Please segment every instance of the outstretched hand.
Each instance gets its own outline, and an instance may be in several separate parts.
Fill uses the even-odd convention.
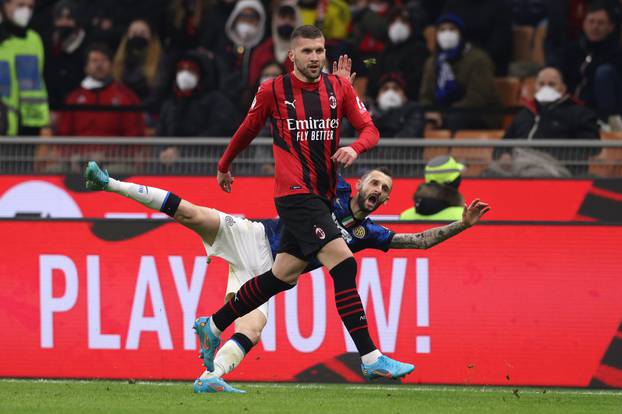
[[[465,202],[464,209],[462,215],[462,222],[468,227],[472,226],[478,222],[482,216],[490,210],[490,208],[488,204],[480,201],[479,199],[474,199],[468,207]]]
[[[356,72],[351,74],[352,62],[351,58],[349,58],[347,54],[343,55],[340,55],[338,61],[334,61],[333,64],[332,73],[335,75],[344,77],[349,79],[350,84],[354,84],[353,83],[356,77]]]
[[[222,190],[228,193],[232,192],[231,191],[231,187],[234,180],[232,176],[230,171],[223,173],[219,171],[217,173],[217,180],[218,184]]]
[[[340,148],[335,152],[331,158],[334,162],[346,168],[350,166],[358,157],[358,153],[350,146]]]

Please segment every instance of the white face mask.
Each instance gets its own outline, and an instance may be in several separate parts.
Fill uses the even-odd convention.
[[[403,98],[397,91],[390,89],[381,94],[378,98],[378,104],[381,110],[385,111],[390,109],[399,107],[403,105]]]
[[[390,25],[388,31],[388,35],[391,41],[396,44],[400,43],[406,40],[410,35],[410,28],[407,24],[402,22],[398,20]]]
[[[24,6],[16,9],[13,14],[12,19],[15,24],[21,27],[26,27],[30,21],[32,14],[32,10],[28,7]]]
[[[534,96],[537,101],[543,103],[548,103],[556,101],[562,97],[561,93],[555,89],[549,86],[542,86]]]
[[[255,36],[258,30],[256,25],[244,22],[242,22],[237,24],[235,29],[237,33],[240,37],[242,41],[246,41],[250,40],[253,36]]]
[[[198,76],[195,74],[187,70],[182,70],[177,73],[176,77],[176,81],[178,88],[182,91],[188,91],[193,89],[197,86],[198,82]]]
[[[446,30],[437,32],[437,41],[441,49],[446,50],[454,48],[458,46],[460,42],[460,36],[459,32],[451,30]]]

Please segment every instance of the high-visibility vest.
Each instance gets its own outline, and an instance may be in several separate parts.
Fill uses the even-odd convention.
[[[453,207],[448,207],[442,210],[437,213],[430,215],[424,215],[417,213],[414,207],[411,208],[404,211],[400,214],[400,220],[422,220],[445,221],[456,221],[461,219],[464,208],[459,206],[451,206]]]
[[[14,69],[17,81],[19,104],[20,121],[22,126],[39,128],[49,125],[49,112],[47,91],[43,77],[44,59],[44,48],[40,37],[35,31],[28,29],[25,37],[10,36],[1,46],[14,55]]]
[[[0,98],[7,110],[6,117],[6,131],[3,131],[3,135],[13,136],[17,135],[19,126],[19,117],[18,113],[19,103],[19,95],[14,63],[14,53],[12,48],[6,47],[6,40],[0,43]]]

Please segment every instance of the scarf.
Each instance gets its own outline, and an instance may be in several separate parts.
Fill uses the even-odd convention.
[[[461,44],[454,48],[446,50],[442,50],[438,52],[435,63],[436,75],[436,88],[435,93],[436,103],[441,106],[449,106],[463,97],[463,90],[457,81],[450,63],[460,58],[465,44]]]

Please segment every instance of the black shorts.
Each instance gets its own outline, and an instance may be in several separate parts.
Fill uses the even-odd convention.
[[[327,243],[341,236],[341,232],[333,220],[329,201],[313,194],[302,194],[281,197],[274,199],[277,211],[283,224],[283,229],[278,253],[288,253],[300,259],[307,261],[314,257]]]

